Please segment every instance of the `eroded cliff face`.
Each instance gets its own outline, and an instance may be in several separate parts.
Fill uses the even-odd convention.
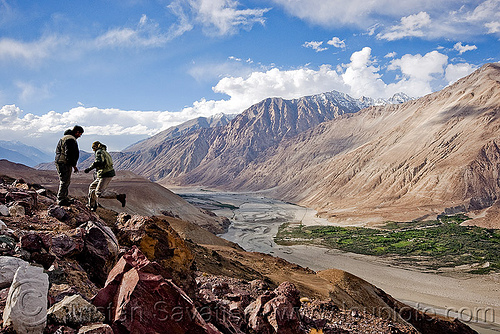
[[[442,213],[483,209],[492,205],[498,199],[498,150],[500,122],[500,69],[498,65],[490,64],[441,91],[404,104],[370,107],[354,114],[345,115],[319,125],[290,138],[285,138],[278,146],[268,148],[239,172],[236,176],[232,174],[222,181],[199,177],[204,171],[201,167],[179,180],[187,184],[199,182],[204,185],[235,190],[254,190],[273,189],[268,193],[276,197],[313,207],[332,219],[345,220],[349,215],[356,220],[409,220],[432,216]]]
[[[498,197],[497,170],[499,134],[500,69],[498,64],[489,64],[443,90],[406,103],[374,106],[358,111],[363,105],[355,101],[326,94],[289,101],[276,98],[269,98],[251,107],[224,126],[200,130],[169,140],[158,142],[140,152],[121,154],[116,163],[123,168],[130,168],[162,184],[193,185],[236,191],[269,190],[268,195],[314,207],[330,218],[342,220],[347,212],[361,220],[410,220],[450,212],[484,209],[494,204]]]

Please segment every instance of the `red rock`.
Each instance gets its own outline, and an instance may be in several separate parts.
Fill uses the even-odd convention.
[[[34,252],[42,250],[43,246],[43,240],[41,236],[35,233],[30,233],[23,235],[20,240],[21,246],[21,248],[31,252]]]
[[[50,251],[59,257],[63,257],[70,256],[80,253],[84,248],[84,242],[80,235],[75,235],[75,237],[71,237],[65,234],[59,234],[52,237]]]
[[[111,271],[105,286],[94,298],[93,302],[105,315],[112,326],[115,334],[136,333],[167,333],[171,334],[182,333],[208,333],[212,334],[221,333],[212,325],[206,323],[195,307],[191,299],[178,287],[171,281],[161,276],[161,266],[148,260],[137,247],[133,247],[130,251],[125,254]]]
[[[88,274],[91,280],[101,286],[103,286],[110,271],[115,263],[119,250],[119,244],[114,234],[110,228],[101,223],[90,221],[78,228],[83,234],[84,246],[84,250],[79,254],[78,258],[79,262]]]

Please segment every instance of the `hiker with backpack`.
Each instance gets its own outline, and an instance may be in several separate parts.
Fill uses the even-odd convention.
[[[96,179],[89,185],[88,205],[92,211],[96,211],[98,204],[98,198],[110,198],[117,199],[121,204],[123,208],[126,203],[126,194],[118,194],[115,192],[107,189],[111,180],[116,174],[113,166],[113,162],[111,156],[107,151],[107,146],[97,141],[92,144],[92,148],[94,152],[94,161],[91,166],[85,169],[84,172],[88,173],[94,169],[96,169]]]

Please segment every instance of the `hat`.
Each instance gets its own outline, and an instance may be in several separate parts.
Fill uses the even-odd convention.
[[[96,149],[100,147],[102,144],[98,141],[96,141],[92,143],[92,149]]]

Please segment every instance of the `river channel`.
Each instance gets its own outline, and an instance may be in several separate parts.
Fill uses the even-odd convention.
[[[313,246],[278,246],[273,239],[282,223],[286,222],[307,225],[333,225],[328,220],[317,217],[315,210],[268,198],[256,193],[234,193],[220,192],[198,189],[180,189],[173,190],[193,204],[210,210],[220,216],[228,217],[232,223],[227,233],[220,235],[224,239],[237,243],[247,251],[267,253],[316,271],[333,268],[347,271],[373,284],[396,298],[413,306],[424,310],[429,313],[447,314],[465,321],[479,333],[500,333],[500,275],[444,275],[426,272],[413,268],[403,268],[395,266],[389,262],[376,257],[350,253]]]

